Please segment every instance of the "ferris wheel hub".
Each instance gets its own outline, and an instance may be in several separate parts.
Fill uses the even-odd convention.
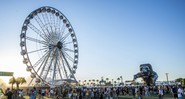
[[[57,44],[57,47],[60,49],[62,49],[63,45],[62,42],[59,41]]]

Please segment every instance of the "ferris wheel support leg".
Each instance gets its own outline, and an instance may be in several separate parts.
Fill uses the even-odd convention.
[[[30,86],[30,85],[32,82],[34,78],[32,78],[32,79],[28,85],[29,88]]]
[[[56,58],[54,67],[52,80],[52,84],[54,84],[54,78],[56,77],[55,72],[56,72],[56,68],[58,56],[58,49],[54,50],[56,51]]]
[[[72,71],[68,62],[63,53],[62,52],[62,56],[63,56],[66,63],[69,69],[71,74],[72,74],[72,77],[69,78],[73,78],[75,81],[76,83],[77,81]]]

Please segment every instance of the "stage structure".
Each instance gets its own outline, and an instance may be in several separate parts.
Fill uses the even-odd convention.
[[[21,54],[23,57],[23,63],[27,65],[27,69],[25,69],[31,73],[31,77],[32,79],[30,83],[30,85],[34,78],[35,80],[36,78],[36,82],[41,82],[45,84],[54,85],[59,85],[63,82],[77,82],[77,81],[74,74],[76,73],[77,66],[79,57],[77,37],[76,38],[75,32],[71,24],[65,15],[58,10],[52,7],[46,6],[37,9],[30,13],[26,18],[23,24],[20,36],[20,40]]]
[[[155,85],[155,83],[158,78],[158,76],[156,72],[154,71],[153,70],[151,65],[149,64],[141,64],[140,67],[140,72],[135,75],[134,76],[134,81],[138,78],[142,78],[146,85],[147,84],[148,86],[152,85]]]

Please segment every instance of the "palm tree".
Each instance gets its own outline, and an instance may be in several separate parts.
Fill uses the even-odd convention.
[[[99,84],[99,80],[97,78],[96,83],[97,81],[97,86]]]
[[[89,83],[91,83],[91,80],[89,80]]]
[[[181,84],[185,85],[185,77],[182,81],[183,83]]]
[[[176,81],[174,82],[180,82],[182,85],[182,82],[183,78],[178,78],[174,80]]]
[[[109,78],[106,78],[106,83],[108,83]]]
[[[115,84],[118,82],[114,81]]]
[[[85,79],[83,82],[84,86],[86,82],[86,81]]]
[[[120,82],[120,78],[117,78],[118,82],[119,84]]]
[[[92,79],[93,83],[94,86],[95,84],[95,79]]]
[[[26,83],[26,79],[23,77],[22,76],[21,83],[22,84]]]
[[[183,78],[182,83],[184,86],[185,84],[185,78]]]
[[[17,89],[19,89],[19,85],[25,83],[26,83],[26,81],[24,77],[19,77],[15,79],[16,81]]]
[[[95,82],[95,79],[92,79],[93,83]]]
[[[80,85],[81,81],[80,79],[78,82],[78,85]]]
[[[13,77],[9,79],[9,84],[12,84],[12,88],[13,90],[13,86],[16,82],[15,78]]]

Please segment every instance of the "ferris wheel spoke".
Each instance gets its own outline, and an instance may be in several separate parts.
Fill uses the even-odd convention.
[[[61,57],[63,57],[61,52],[60,51],[59,55],[62,61],[62,68],[64,69],[61,69],[65,71],[63,72],[66,78],[69,79],[67,75],[67,72],[66,67],[64,63],[64,59]]]
[[[60,33],[62,33],[61,30],[61,20],[59,20],[58,31]],[[63,28],[64,26],[65,25],[62,26]]]
[[[34,68],[38,66],[40,62],[42,62],[47,55],[49,53],[47,52],[36,62],[35,63],[33,66]]]
[[[49,22],[50,24],[50,28],[52,32],[53,33],[57,33],[53,30],[55,30],[54,20],[51,15],[54,15],[50,13],[49,14],[48,20],[51,22]],[[47,13],[47,15],[48,15],[48,14]]]
[[[48,17],[48,14],[51,14],[49,13],[47,14],[46,12],[42,14],[42,16],[46,24],[49,24],[45,26],[47,27],[45,28],[47,28],[49,32],[48,33],[48,37],[52,36],[51,35],[51,33],[55,32],[53,31],[51,22]],[[49,26],[48,27],[48,25],[49,25]]]
[[[47,13],[42,13],[42,18],[43,18],[45,23],[49,25],[50,25],[49,20],[47,16]],[[47,25],[44,26],[48,29],[49,29]]]
[[[64,51],[63,52],[64,56],[72,62],[74,62],[74,60],[69,54]]]
[[[37,14],[34,18],[42,30],[43,31],[43,35],[48,39],[46,40],[50,39],[48,37],[49,32],[50,33],[48,29],[47,29],[42,21],[38,15]],[[47,33],[48,33],[48,34],[47,35]]]
[[[62,37],[61,41],[64,41],[70,34],[70,32],[68,32],[68,33],[63,36],[65,37]]]
[[[55,34],[56,32],[56,26],[55,19],[55,15],[53,14],[52,13],[51,17],[53,24],[53,25],[55,29]]]
[[[65,24],[63,24],[61,30],[60,31],[61,35],[59,37],[61,38],[59,38],[61,41],[63,34],[64,36],[65,30]]]
[[[37,74],[42,66],[42,65],[45,61],[44,60],[46,57],[47,53],[44,55],[43,56],[43,57],[38,60],[33,66],[33,67],[37,67],[37,66],[41,61],[42,59],[43,61],[42,62],[38,69],[37,70],[33,69],[37,75],[39,74]],[[33,81],[33,77],[31,81],[30,83]],[[29,85],[30,85],[31,84],[29,84]]]
[[[37,70],[37,72],[39,72],[42,66],[44,68],[46,67],[43,65],[45,61],[45,59],[44,59]],[[42,71],[43,73],[42,69],[41,72],[39,76],[42,77]]]
[[[49,48],[43,48],[41,49],[40,49],[28,52],[28,54],[40,51],[48,49]]]
[[[36,15],[34,18],[42,30],[43,32],[43,33],[47,34],[45,33],[49,33],[49,31],[46,25],[48,24],[44,21],[46,20],[42,20],[39,16],[40,15]]]
[[[29,86],[30,86],[34,78],[32,78],[28,85]]]
[[[58,16],[57,18],[56,25],[57,23],[56,27],[58,31],[57,30],[58,34],[60,30],[60,22],[61,22]]]
[[[27,36],[26,39],[32,41],[36,42],[41,44],[48,45],[48,43],[44,41],[40,40],[30,37]]]
[[[36,71],[38,73],[40,70],[42,66],[44,69],[45,65],[43,65],[46,61],[47,59],[48,61],[48,57],[46,57],[50,54],[46,54],[48,55],[44,57],[42,62],[39,67]],[[42,75],[43,70],[42,70],[39,76],[41,77]]]
[[[61,80],[63,78],[61,72],[61,67],[60,69],[61,64],[59,60],[57,65],[59,73]],[[57,59],[60,60],[60,57]],[[60,56],[60,55],[59,54],[59,56]]]
[[[67,42],[65,43],[63,44],[65,45],[72,44],[74,42]]]
[[[67,60],[64,56],[63,54],[62,54],[65,62],[69,70],[70,74],[70,76],[69,74],[70,78],[74,78],[76,82],[76,77],[75,79],[74,74],[72,70],[70,65]]]
[[[75,51],[67,48],[63,48],[65,52],[66,51],[73,52]]]
[[[47,64],[50,57],[50,55],[52,51],[51,49],[47,56],[43,62],[44,66],[43,64],[43,68],[42,65],[42,63],[40,66],[37,72],[40,70],[41,66],[42,68],[41,72],[40,73],[40,77],[42,77],[44,70]]]
[[[62,55],[65,62],[70,72],[70,74],[74,75],[73,74],[73,73],[70,65],[64,55],[62,51]]]
[[[32,24],[30,23],[29,25],[28,23],[28,27],[34,31],[36,33],[42,38],[46,41],[47,40],[46,37],[45,37],[41,34],[44,34],[37,28]]]
[[[49,63],[49,65],[47,69],[45,70],[47,70],[45,76],[43,77],[45,80],[51,68],[53,63],[54,57],[52,57],[52,59],[46,63]],[[53,54],[53,53],[52,52],[52,54]]]

